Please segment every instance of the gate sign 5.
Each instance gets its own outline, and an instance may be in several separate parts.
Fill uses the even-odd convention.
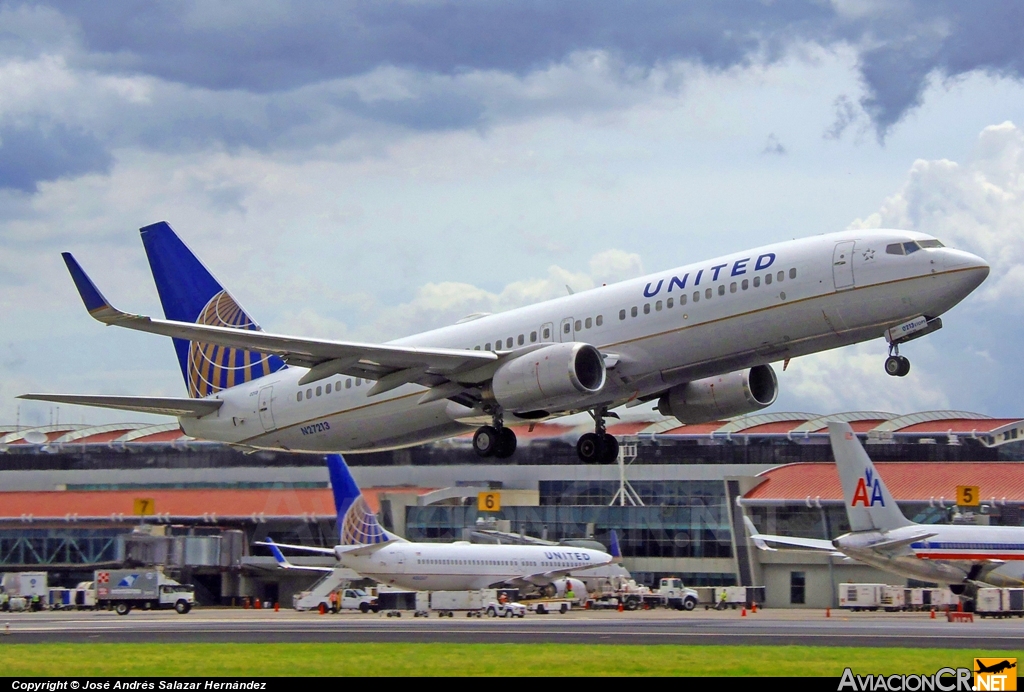
[[[980,502],[980,490],[979,486],[957,486],[957,506],[978,506]]]
[[[501,510],[500,497],[500,492],[482,492],[478,494],[478,511],[483,512],[497,512]]]

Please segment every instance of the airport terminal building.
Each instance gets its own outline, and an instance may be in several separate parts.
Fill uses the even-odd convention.
[[[826,428],[828,421],[849,421],[907,516],[923,523],[961,521],[1020,526],[1024,484],[1024,418],[994,418],[957,410],[901,415],[873,411],[835,414],[765,413],[700,425],[680,426],[674,419],[609,426],[622,443],[623,465],[580,465],[574,443],[586,429],[548,423],[516,430],[521,445],[511,460],[477,459],[468,436],[397,451],[350,455],[346,458],[367,499],[387,529],[415,541],[596,541],[607,545],[612,530],[618,533],[625,565],[639,582],[651,584],[662,576],[680,576],[689,586],[763,585],[769,607],[822,607],[835,605],[835,585],[846,581],[902,583],[898,577],[841,559],[797,549],[766,552],[753,547],[742,521],[745,513],[763,533],[830,539],[848,530]],[[46,570],[52,584],[70,585],[91,578],[93,569],[121,565],[156,565],[195,584],[201,603],[227,603],[248,596],[290,605],[290,596],[314,578],[281,570],[254,542],[264,539],[326,547],[334,545],[336,517],[322,456],[245,450],[188,438],[173,424],[56,425],[34,428],[0,427],[0,572]],[[956,508],[956,487],[979,486],[981,497],[978,505]],[[496,502],[491,511],[479,505],[481,492]],[[320,558],[296,558],[296,562],[324,563]]]

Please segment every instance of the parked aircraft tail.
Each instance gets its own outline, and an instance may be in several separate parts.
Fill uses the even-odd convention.
[[[140,229],[142,238],[165,315],[168,320],[257,331],[261,329],[166,223],[160,222]],[[281,369],[285,365],[279,357],[242,349],[174,338],[173,342],[190,397],[206,397],[223,389],[250,381]]]
[[[852,531],[887,530],[913,525],[902,513],[849,424],[840,422],[830,422],[828,426],[832,448],[843,491],[845,505]]]
[[[326,459],[336,507],[340,546],[360,546],[377,544],[403,539],[386,531],[379,523],[375,513],[371,511],[343,458],[340,454],[329,454]]]
[[[610,534],[609,548],[609,552],[612,557],[614,562],[620,563],[622,559],[621,549],[616,531],[612,530]]]

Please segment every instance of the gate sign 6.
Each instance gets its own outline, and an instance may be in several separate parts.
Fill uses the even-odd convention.
[[[478,512],[497,512],[501,510],[500,496],[501,496],[500,492],[482,492],[478,494]]]

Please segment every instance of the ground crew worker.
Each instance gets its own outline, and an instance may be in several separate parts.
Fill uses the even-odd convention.
[[[503,605],[507,603],[508,602],[508,598],[506,593],[502,592],[499,596],[499,603]]]
[[[338,603],[339,599],[339,595],[337,591],[332,591],[330,595],[330,600],[332,613],[339,613],[339,605]]]
[[[727,601],[728,599],[726,590],[723,587],[719,601],[718,608],[719,610],[723,610],[727,608]]]
[[[571,582],[567,583],[567,588],[565,596],[568,600],[575,600],[575,594]]]

